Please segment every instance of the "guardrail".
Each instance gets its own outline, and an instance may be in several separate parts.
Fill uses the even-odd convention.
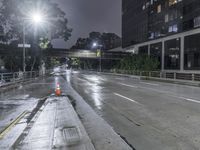
[[[8,84],[19,82],[22,82],[32,79],[42,76],[46,75],[47,74],[49,74],[53,71],[51,70],[47,70],[46,69],[45,74],[40,72],[39,71],[25,72],[26,73],[21,72],[5,73],[0,73],[0,86],[2,86]]]
[[[200,81],[200,72],[199,74],[197,73],[190,73],[174,72],[168,72],[152,71],[140,71],[124,70],[104,70],[104,72],[115,73],[123,74],[134,75],[144,77],[160,78],[165,79],[178,80],[195,81]]]

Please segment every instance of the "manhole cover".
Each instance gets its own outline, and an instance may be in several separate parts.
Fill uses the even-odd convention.
[[[68,146],[76,144],[80,142],[80,136],[79,131],[77,127],[66,127],[68,128],[64,128],[63,131],[63,135],[64,139],[67,143]]]

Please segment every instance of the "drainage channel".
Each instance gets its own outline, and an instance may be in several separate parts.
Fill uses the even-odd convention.
[[[132,146],[133,145],[129,143],[126,138],[118,133],[118,134],[130,147],[131,148],[133,149],[131,150],[137,150]]]
[[[36,106],[30,114],[26,118],[27,127],[26,127],[21,135],[20,135],[12,146],[12,149],[18,149],[18,147],[20,144],[25,138],[28,134],[32,127],[35,122],[46,105],[48,103],[45,103],[48,98],[49,97],[46,97],[38,101],[37,105]]]

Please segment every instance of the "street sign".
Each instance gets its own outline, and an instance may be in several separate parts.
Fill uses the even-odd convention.
[[[26,48],[30,48],[32,46],[29,44],[18,44],[18,47],[21,48],[25,47]]]

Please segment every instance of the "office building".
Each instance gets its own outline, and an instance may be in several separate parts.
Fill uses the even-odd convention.
[[[183,72],[190,71],[200,71],[200,5],[200,0],[123,0],[122,3],[122,45],[126,50],[131,51],[137,53],[148,54],[158,59],[160,63],[160,69],[164,71],[179,71]]]

